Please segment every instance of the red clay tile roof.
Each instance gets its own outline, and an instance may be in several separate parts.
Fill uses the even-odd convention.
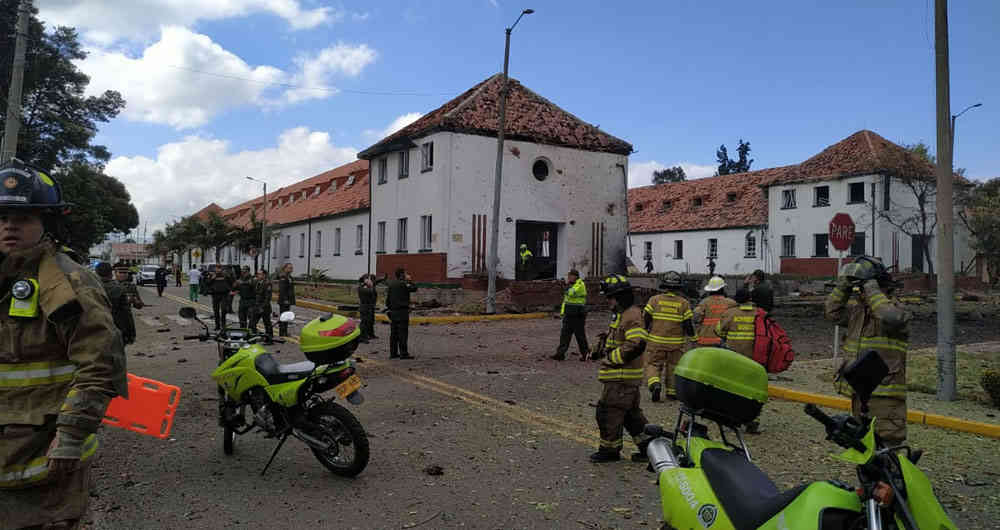
[[[880,174],[887,174],[897,177],[935,178],[935,167],[925,160],[902,147],[869,130],[862,130],[828,147],[818,154],[798,165],[799,171],[782,179],[774,184],[829,180],[857,175]]]
[[[268,194],[267,220],[268,226],[285,224],[323,217],[344,214],[369,207],[368,161],[358,160],[333,169],[277,190]],[[249,226],[252,211],[258,221],[262,216],[262,196],[250,200],[222,211],[220,215],[234,225],[244,227]],[[330,185],[336,181],[335,191],[330,192]],[[350,185],[346,184],[353,176],[353,181]]]
[[[629,231],[634,233],[665,232],[744,227],[766,225],[768,216],[766,190],[760,186],[795,171],[796,166],[786,166],[735,174],[628,189]],[[695,206],[692,201],[701,198],[701,206]],[[664,209],[664,201],[669,202],[669,207]]]
[[[213,202],[208,205],[192,215],[197,218],[202,220],[206,220],[211,212],[221,213],[223,210],[220,206]]]
[[[602,152],[607,152],[628,155],[633,151],[631,144],[604,132],[578,118],[527,88],[514,78],[510,78],[506,112],[505,137],[509,139]],[[503,74],[496,74],[473,87],[467,91],[360,153],[359,158],[370,159],[384,152],[394,150],[409,144],[411,139],[440,130],[495,137],[498,126],[499,96],[503,82]]]

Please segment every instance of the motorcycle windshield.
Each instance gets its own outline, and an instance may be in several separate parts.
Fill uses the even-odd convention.
[[[876,419],[872,418],[868,431],[862,440],[862,442],[866,449],[863,453],[851,448],[846,450],[838,455],[833,455],[836,459],[856,465],[863,465],[869,462],[873,457],[875,449],[875,443],[874,436]]]

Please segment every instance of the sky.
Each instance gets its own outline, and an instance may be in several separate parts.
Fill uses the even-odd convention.
[[[149,232],[214,202],[225,208],[259,195],[262,187],[244,177],[266,181],[270,191],[356,159],[357,153],[502,69],[505,30],[525,7],[535,9],[512,31],[510,75],[567,111],[632,144],[629,186],[648,185],[653,170],[681,164],[691,179],[713,175],[717,147],[725,143],[734,159],[738,140],[751,142],[752,170],[801,162],[858,130],[870,129],[894,142],[936,145],[933,0],[840,0],[699,1],[497,0],[346,1],[306,0],[100,0],[34,0],[44,23],[77,27],[89,56],[77,65],[91,77],[90,94],[117,89],[128,103],[117,119],[102,125],[95,140],[113,152],[105,172],[124,182]],[[993,0],[952,1],[949,15],[952,114],[973,103],[984,103],[958,119],[954,162],[976,180],[1000,176],[1000,128],[1000,2]]]

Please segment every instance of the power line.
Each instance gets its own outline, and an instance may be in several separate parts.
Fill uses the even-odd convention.
[[[347,93],[365,95],[396,96],[450,96],[455,94],[450,92],[430,93],[413,92],[357,90],[318,86],[314,87],[293,84],[289,83],[264,81],[231,75],[205,71],[182,66],[168,64],[167,67],[188,71],[199,74],[265,85],[278,86],[289,88],[320,91],[336,93],[340,92]]]

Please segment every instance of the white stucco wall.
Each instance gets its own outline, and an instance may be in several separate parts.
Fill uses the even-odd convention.
[[[911,237],[881,217],[884,204],[884,182],[881,175],[867,175],[837,180],[805,183],[770,187],[768,191],[770,240],[773,258],[773,270],[777,271],[780,267],[783,235],[794,235],[796,239],[796,258],[814,258],[814,234],[828,234],[828,224],[836,213],[848,213],[854,221],[857,232],[866,232],[866,253],[878,255],[888,266],[893,264],[892,243],[894,236],[898,242],[898,262],[901,272],[913,268]],[[893,179],[889,186],[890,200],[890,215],[897,220],[912,216],[916,210],[917,200],[913,192],[897,179]],[[974,255],[970,245],[970,236],[960,222],[955,222],[955,270],[960,271],[963,263],[967,265]],[[847,204],[849,184],[864,183],[865,203]],[[829,186],[830,205],[825,207],[814,207],[814,189],[820,186]],[[783,190],[796,190],[796,209],[783,209]],[[875,181],[875,230],[872,229],[871,183]],[[931,254],[936,264],[936,241],[931,239]],[[837,257],[839,252],[831,247],[829,257]],[[932,213],[936,210],[932,199],[927,209]],[[874,231],[875,242],[873,247],[872,235]]]
[[[343,216],[333,217],[287,225],[275,229],[279,244],[277,253],[271,252],[270,268],[273,272],[287,261],[293,264],[296,275],[305,275],[312,269],[326,269],[325,274],[332,279],[356,279],[367,271],[368,217],[367,211]],[[363,226],[362,253],[357,255],[356,232],[358,224]],[[341,245],[339,255],[335,255],[335,235],[337,227],[341,229]],[[306,248],[300,252],[300,243],[302,235],[306,235]],[[291,252],[286,252],[286,236],[290,236]],[[319,253],[317,257],[317,232],[321,239]],[[252,260],[246,257],[241,264],[252,265]]]
[[[500,274],[508,278],[515,277],[516,221],[557,222],[557,269],[560,275],[573,266],[585,274],[591,270],[591,222],[605,222],[604,271],[618,270],[624,252],[625,222],[625,177],[628,161],[626,156],[593,152],[515,141],[505,141],[505,149],[499,237]],[[372,159],[373,199],[373,246],[377,251],[377,222],[386,221],[386,253],[395,253],[397,244],[397,219],[408,218],[407,250],[412,253],[420,249],[420,216],[432,215],[432,252],[447,252],[447,277],[455,278],[471,271],[473,215],[487,215],[487,223],[492,215],[496,153],[496,138],[446,132],[439,132],[414,141],[418,146],[429,141],[434,141],[434,168],[422,174],[420,147],[410,149],[410,178],[399,180],[397,151]],[[544,182],[532,176],[532,164],[543,156],[550,164],[550,173]],[[378,185],[379,158],[387,156],[387,184]],[[487,250],[490,229],[487,225]]]
[[[762,227],[746,227],[748,228],[632,234],[631,239],[633,263],[641,272],[645,272],[646,258],[645,249],[647,243],[652,243],[651,255],[655,273],[674,271],[685,273],[708,273],[708,239],[717,239],[717,257],[715,261],[717,274],[747,274],[758,268],[763,269],[765,250],[762,246],[765,240],[766,232]],[[754,257],[748,257],[746,253],[747,239],[749,233],[755,238],[756,248]],[[683,256],[678,259],[675,255],[676,241],[682,241]]]

